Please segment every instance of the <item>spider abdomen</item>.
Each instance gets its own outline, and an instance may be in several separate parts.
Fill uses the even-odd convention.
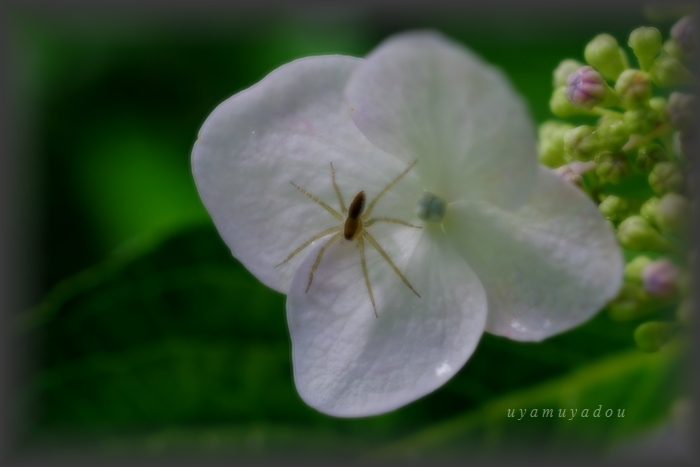
[[[347,240],[351,240],[362,230],[362,222],[360,218],[365,204],[365,196],[364,191],[360,191],[354,198],[349,207],[348,212],[348,216],[344,225],[344,238]]]

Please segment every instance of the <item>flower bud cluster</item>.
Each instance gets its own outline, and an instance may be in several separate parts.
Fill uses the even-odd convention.
[[[695,203],[693,190],[688,178],[689,165],[688,146],[695,144],[692,130],[698,98],[693,93],[694,76],[689,70],[693,54],[699,50],[697,32],[692,18],[684,17],[673,26],[665,43],[657,27],[640,27],[632,31],[624,48],[610,34],[599,34],[588,43],[583,52],[585,63],[574,59],[564,59],[554,71],[550,108],[555,117],[589,119],[589,123],[578,125],[555,119],[544,122],[539,129],[539,160],[564,179],[587,192],[616,231],[619,244],[629,252],[639,254],[627,264],[624,284],[618,296],[608,306],[610,317],[620,321],[640,319],[649,316],[652,320],[640,324],[633,336],[643,351],[656,351],[681,327],[688,324],[692,313],[692,303],[689,289],[691,264],[691,205]],[[676,308],[675,320],[659,319],[659,314],[670,308]]]

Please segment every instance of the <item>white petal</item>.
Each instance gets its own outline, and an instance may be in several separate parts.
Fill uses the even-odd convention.
[[[430,229],[418,230],[387,223],[383,234],[373,226],[368,230],[377,233],[377,240],[422,297],[415,296],[370,245],[366,251],[370,279],[376,299],[378,318],[374,314],[362,274],[358,249],[354,241],[334,244],[325,251],[309,291],[305,292],[311,267],[320,248],[316,246],[301,265],[292,283],[288,297],[287,313],[293,348],[293,364],[296,387],[304,402],[320,411],[334,416],[355,417],[384,413],[411,402],[441,386],[460,369],[475,349],[485,326],[486,296],[478,278],[445,239],[442,232]]]
[[[463,202],[448,206],[445,225],[448,234],[480,278],[487,292],[489,311],[486,331],[522,341],[538,341],[581,324],[599,311],[619,290],[623,274],[623,262],[621,251],[609,226],[592,201],[579,189],[561,180],[547,169],[540,168],[538,184],[531,198],[517,212],[507,212],[480,202]]]
[[[300,59],[278,68],[256,85],[233,96],[217,107],[203,125],[192,153],[193,172],[198,190],[220,233],[234,255],[257,277],[268,286],[285,294],[298,264],[309,251],[305,250],[280,267],[274,267],[312,236],[340,222],[320,206],[295,189],[290,182],[294,182],[317,196],[339,212],[340,208],[331,182],[330,163],[335,167],[338,183],[347,204],[357,192],[364,189],[369,199],[406,167],[404,163],[371,145],[351,121],[342,93],[348,77],[362,60],[344,56],[324,56]],[[376,213],[407,219],[412,218],[415,200],[421,194],[415,173],[410,173],[378,203]]]
[[[436,33],[403,33],[389,39],[372,52],[351,77],[345,93],[353,109],[352,118],[369,140],[384,150],[408,161],[419,159],[416,169],[425,189],[450,201],[465,200],[484,200],[509,209],[520,204],[534,186],[536,175],[535,129],[523,101],[515,92],[501,72],[461,46]]]

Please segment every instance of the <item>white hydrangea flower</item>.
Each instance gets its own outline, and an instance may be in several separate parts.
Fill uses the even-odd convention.
[[[266,285],[287,295],[287,317],[291,336],[295,384],[304,401],[323,413],[347,417],[381,414],[409,403],[441,386],[467,362],[484,331],[522,341],[537,341],[576,326],[592,317],[619,290],[624,264],[611,228],[585,194],[537,164],[533,125],[524,104],[501,73],[459,45],[433,32],[399,34],[383,43],[365,59],[337,55],[303,58],[280,67],[255,85],[223,102],[204,122],[191,158],[198,190],[217,227],[235,257]],[[347,216],[339,197],[360,210],[360,191],[366,200],[365,216],[345,230]]]

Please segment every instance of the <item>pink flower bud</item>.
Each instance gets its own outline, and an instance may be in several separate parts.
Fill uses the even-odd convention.
[[[642,276],[644,288],[649,294],[657,297],[666,298],[673,296],[676,291],[676,281],[679,275],[679,268],[673,263],[666,259],[660,259],[651,263],[644,268],[642,272]]]
[[[686,55],[692,55],[697,48],[698,42],[697,27],[696,29],[695,19],[690,15],[682,17],[678,22],[677,21],[671,29],[671,36],[681,51]]]
[[[607,93],[606,84],[601,74],[590,66],[583,66],[568,76],[566,90],[566,94],[569,101],[575,105],[589,110],[598,105],[604,101]]]
[[[581,176],[584,173],[595,168],[596,163],[592,161],[585,162],[577,161],[572,161],[571,163],[561,166],[553,171],[564,180],[580,187],[583,187],[583,180]]]

